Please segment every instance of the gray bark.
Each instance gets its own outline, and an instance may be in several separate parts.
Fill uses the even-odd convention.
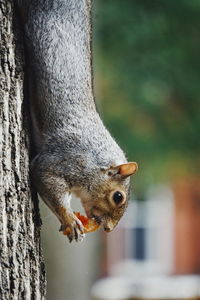
[[[28,115],[23,103],[23,91],[24,75],[23,71],[24,63],[24,59],[20,27],[15,13],[13,17],[13,0],[0,0],[0,29],[1,39],[0,88],[0,154],[1,158],[0,167],[0,299],[44,299],[46,286],[45,281],[45,275],[43,258],[40,245],[40,222],[37,198],[32,191],[31,193],[29,178],[29,147],[27,131],[25,131],[24,126],[23,114]]]

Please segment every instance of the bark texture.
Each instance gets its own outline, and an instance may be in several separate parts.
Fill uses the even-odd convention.
[[[19,28],[18,19],[13,13],[14,9],[12,0],[0,0],[0,28],[1,40],[0,87],[0,154],[1,158],[0,169],[0,299],[44,299],[46,287],[44,265],[40,244],[40,234],[39,213],[37,205],[37,200],[31,192],[29,178],[29,162],[27,133],[24,129],[23,112],[24,112],[23,95],[23,90],[24,74],[23,70],[24,62],[22,35]]]

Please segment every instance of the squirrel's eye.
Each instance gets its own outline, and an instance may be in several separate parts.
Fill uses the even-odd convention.
[[[124,197],[121,192],[117,191],[113,194],[113,199],[116,204],[120,204],[124,199]]]

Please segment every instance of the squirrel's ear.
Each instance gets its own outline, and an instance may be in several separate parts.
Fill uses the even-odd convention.
[[[114,177],[112,176],[121,175],[123,177],[127,177],[132,175],[137,172],[138,168],[138,166],[136,162],[127,162],[129,163],[119,165],[114,167],[113,166],[107,169],[108,168],[101,168],[101,170],[106,172],[108,175],[109,176]]]
[[[132,175],[137,172],[138,168],[138,166],[136,162],[128,162],[128,163],[120,165],[115,167],[115,169],[118,169],[118,172],[117,173],[124,177],[127,177]]]

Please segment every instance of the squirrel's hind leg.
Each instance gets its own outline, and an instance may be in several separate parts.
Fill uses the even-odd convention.
[[[70,206],[70,200],[71,196],[66,182],[63,176],[57,174],[55,165],[55,173],[51,165],[50,169],[39,162],[41,162],[39,156],[32,162],[31,172],[31,176],[33,183],[36,187],[39,194],[42,199],[57,217],[61,224],[61,230],[64,234],[68,236],[70,242],[73,240],[79,241],[83,239],[84,235],[84,228],[80,220],[76,216],[73,212]]]

